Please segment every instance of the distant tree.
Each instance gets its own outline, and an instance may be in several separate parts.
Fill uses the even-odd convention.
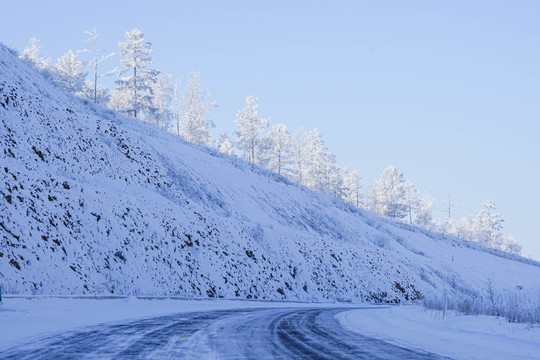
[[[171,74],[165,75],[161,74],[157,76],[157,80],[152,85],[152,104],[147,117],[147,121],[158,127],[166,128],[170,124],[173,114],[170,109],[170,105],[173,98],[173,86],[170,82]]]
[[[412,225],[413,223],[413,210],[417,207],[419,199],[418,198],[418,193],[411,181],[407,181],[405,185],[407,194],[407,210],[409,217],[409,224]]]
[[[236,114],[237,116],[234,122],[238,129],[235,133],[237,138],[236,143],[238,148],[243,151],[244,155],[249,162],[254,163],[259,163],[260,161],[261,150],[263,143],[263,132],[268,126],[270,118],[260,117],[258,115],[258,100],[251,95],[246,98],[246,106]]]
[[[358,175],[356,170],[346,173],[344,177],[344,195],[343,199],[348,202],[356,206],[356,207],[360,207],[361,203],[361,194],[360,189],[361,187],[360,182],[360,178]]]
[[[39,40],[34,37],[31,37],[27,46],[23,51],[23,53],[21,56],[22,59],[29,61],[38,69],[42,70],[44,69],[51,70],[53,66],[52,62],[49,58],[45,59],[43,55],[40,52]]]
[[[309,147],[308,149],[309,138],[308,133],[302,128],[298,128],[294,133],[291,138],[292,156],[292,177],[294,181],[300,184],[305,185],[305,174],[307,166]]]
[[[428,230],[432,230],[433,226],[433,219],[432,212],[434,205],[429,195],[426,192],[423,197],[418,201],[417,206],[415,210],[415,225],[416,225]]]
[[[85,65],[84,61],[81,59],[70,49],[67,53],[60,57],[54,67],[54,75],[55,81],[62,85],[69,93],[75,94],[82,91],[87,73],[84,69]]]
[[[407,186],[402,173],[397,167],[391,165],[384,170],[380,179],[376,181],[373,187],[374,193],[374,199],[373,204],[377,213],[393,219],[400,220],[404,218],[407,214]]]
[[[502,237],[503,219],[501,214],[496,211],[495,200],[488,200],[482,203],[482,208],[476,211],[476,216],[473,223],[473,232],[475,240],[488,246],[494,246],[498,244]]]
[[[77,95],[82,98],[95,103],[105,106],[110,100],[111,96],[108,89],[106,87],[98,85],[97,90],[94,85],[96,85],[92,81],[87,79],[84,84],[82,89]]]
[[[170,131],[177,135],[181,135],[181,101],[180,84],[179,80],[175,82],[173,90],[173,112],[172,116],[173,118],[170,127]]]
[[[447,200],[448,201],[444,202],[445,210],[446,215],[447,213],[447,218],[448,222],[451,222],[452,218],[452,212],[454,208],[457,208],[462,206],[462,204],[455,203],[452,198],[450,191],[448,194]]]
[[[116,81],[117,90],[123,92],[128,89],[129,96],[126,108],[122,110],[136,118],[142,114],[148,112],[152,107],[152,85],[156,82],[159,71],[149,68],[148,65],[152,64],[151,55],[153,52],[150,42],[145,42],[143,33],[139,29],[134,29],[126,34],[126,41],[117,43],[120,49],[121,62],[123,66],[118,73],[120,78]]]
[[[98,41],[99,35],[95,27],[93,31],[85,31],[84,34],[87,34],[89,37],[85,42],[93,43],[92,58],[88,63],[89,67],[93,69],[94,74],[93,85],[93,94],[92,101],[95,103],[103,103],[103,97],[100,99],[98,99],[100,89],[98,86],[98,79],[104,76],[109,76],[113,74],[117,69],[112,70],[108,72],[102,73],[98,72],[98,66],[104,61],[117,54],[113,52],[107,55],[101,55],[101,51],[98,47]],[[101,97],[103,94],[103,90],[100,91],[102,92]],[[86,88],[88,86],[85,84]]]
[[[118,88],[118,87],[112,91],[110,97],[109,101],[107,105],[109,109],[122,112],[129,108],[132,95],[131,89],[125,88]]]
[[[218,141],[217,147],[219,151],[225,154],[230,155],[235,155],[234,150],[233,144],[229,138],[226,134],[221,134]]]
[[[209,94],[209,90],[203,90],[200,83],[200,72],[191,72],[188,81],[180,103],[180,108],[181,112],[179,129],[180,133],[187,141],[208,146],[212,146],[212,138],[209,130],[215,126],[212,120],[207,118],[207,113],[218,106],[215,102],[207,103],[204,98]]]
[[[501,250],[518,255],[521,254],[522,248],[518,241],[515,240],[513,236],[509,235],[511,236],[504,237],[499,247]]]
[[[309,132],[307,142],[307,150],[305,159],[304,184],[310,188],[322,193],[328,193],[340,199],[343,194],[343,170],[336,161],[336,157],[328,149],[322,138],[322,133],[316,128]]]
[[[282,175],[288,175],[291,162],[291,136],[287,129],[286,125],[283,123],[279,123],[272,126],[272,128],[268,135],[270,147],[268,156],[269,160],[268,166],[270,170]]]
[[[486,246],[500,249],[511,253],[518,254],[521,252],[521,245],[511,236],[504,236],[502,232],[504,220],[501,214],[496,211],[495,200],[488,200],[482,204],[482,208],[476,211],[475,216],[464,217],[456,224],[454,234],[458,237],[478,242]]]
[[[446,231],[443,233],[451,234],[463,239],[471,240],[475,240],[474,225],[475,227],[475,219],[472,215],[467,217],[460,218],[455,224],[452,219],[449,223],[447,220]]]
[[[448,194],[447,201],[443,201],[442,204],[444,207],[443,213],[445,214],[445,218],[439,221],[438,228],[441,233],[459,236],[459,234],[467,231],[466,228],[467,227],[466,222],[469,219],[462,219],[456,222],[453,218],[453,213],[454,209],[463,206],[463,204],[459,204],[454,201],[452,197],[450,191]]]
[[[322,138],[322,133],[316,128],[309,132],[308,149],[306,160],[306,175],[305,182],[308,187],[322,193],[328,192],[329,188],[329,164],[331,160],[328,150]]]
[[[344,193],[344,178],[345,170],[341,167],[337,161],[335,154],[328,152],[328,161],[327,165],[328,179],[328,192],[335,197],[339,199],[343,197]]]
[[[364,205],[366,209],[375,213],[379,214],[380,207],[378,203],[377,202],[377,181],[374,181],[369,184],[365,190],[364,197]]]

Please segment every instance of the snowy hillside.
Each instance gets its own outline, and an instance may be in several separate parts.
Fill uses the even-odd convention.
[[[387,220],[298,186],[241,161],[183,142],[177,137],[140,122],[94,106],[62,92],[0,44],[0,282],[9,293],[56,294],[145,294],[272,299],[400,301],[417,299],[426,294],[442,292],[445,287],[452,293],[475,292],[489,279],[500,288],[533,287],[540,276],[539,264],[458,240],[435,235]]]

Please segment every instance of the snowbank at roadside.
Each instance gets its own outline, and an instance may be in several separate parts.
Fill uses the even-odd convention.
[[[458,359],[540,359],[540,326],[510,323],[503,319],[489,316],[467,316],[450,313],[443,320],[442,313],[426,310],[418,306],[393,306],[375,311],[353,310],[340,313],[336,316],[340,322],[346,329],[398,345],[419,349]]]

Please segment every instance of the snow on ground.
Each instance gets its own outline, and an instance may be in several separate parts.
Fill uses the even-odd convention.
[[[489,316],[466,316],[453,313],[447,314],[446,318],[442,318],[442,313],[426,310],[418,306],[391,306],[374,311],[354,310],[343,312],[337,315],[338,320],[347,329],[364,335],[374,337],[398,345],[423,350],[458,359],[540,359],[540,325],[533,326],[525,324],[508,323],[505,319]]]
[[[288,302],[271,302],[267,301],[190,299],[186,300],[166,298],[158,299],[141,299],[134,297],[122,297],[107,299],[56,297],[14,297],[4,298],[0,310],[0,329],[10,329],[1,333],[0,340],[0,350],[30,341],[34,338],[70,331],[83,327],[105,323],[132,320],[170,314],[184,312],[207,311],[244,308],[281,307],[331,307],[337,305],[331,304]],[[341,304],[338,306],[351,306],[358,307],[358,305]]]
[[[464,316],[450,313],[444,320],[439,312],[427,311],[418,306],[382,306],[374,308],[345,311],[336,316],[345,329],[405,347],[431,352],[457,359],[540,359],[540,327],[523,324],[510,324],[503,319],[486,316]],[[288,302],[277,302],[234,300],[187,300],[166,298],[160,299],[141,299],[134,297],[106,299],[55,297],[13,297],[5,298],[0,310],[0,325],[2,329],[10,329],[3,332],[0,338],[0,350],[30,342],[38,338],[103,323],[127,321],[182,312],[207,311],[246,308],[292,307],[362,307],[355,304],[331,304]]]

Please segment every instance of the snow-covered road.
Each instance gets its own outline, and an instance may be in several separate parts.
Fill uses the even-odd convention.
[[[182,313],[116,323],[98,325],[43,338],[0,351],[0,359],[69,359],[73,358],[126,359],[142,358],[157,359],[171,358],[186,359],[440,359],[439,355],[411,350],[345,330],[334,317],[338,313],[352,308],[318,308],[291,307],[279,308],[232,309]]]

